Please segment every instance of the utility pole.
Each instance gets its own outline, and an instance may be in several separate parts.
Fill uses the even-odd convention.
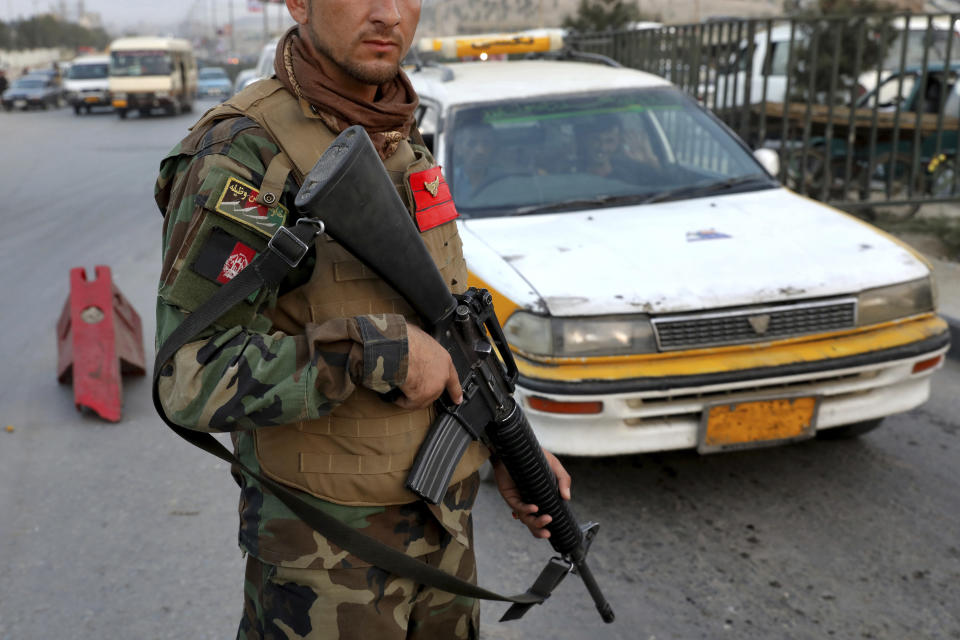
[[[227,0],[228,4],[230,39],[230,55],[236,55],[235,27],[234,14],[234,0]]]
[[[211,27],[212,37],[215,42],[218,38],[217,30],[216,9],[216,0],[210,0],[210,13]]]
[[[263,44],[265,45],[269,42],[270,38],[269,33],[269,21],[267,12],[268,10],[268,4],[266,0],[261,0],[262,9],[263,15]]]

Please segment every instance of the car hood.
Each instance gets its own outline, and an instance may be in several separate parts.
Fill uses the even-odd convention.
[[[559,316],[633,313],[669,313],[840,295],[928,276],[930,270],[909,249],[873,227],[826,206],[779,188],[711,198],[579,212],[466,220],[462,226],[467,263],[473,273],[487,268],[497,271],[507,265],[523,279],[537,299],[515,303]],[[496,267],[473,262],[473,254],[487,263],[492,250],[502,263]],[[496,282],[480,277],[495,288]]]

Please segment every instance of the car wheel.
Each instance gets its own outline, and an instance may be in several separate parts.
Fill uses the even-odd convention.
[[[860,178],[860,201],[881,203],[887,201],[922,197],[925,192],[925,173],[923,163],[918,161],[918,169],[911,183],[912,158],[910,154],[885,152],[878,154],[874,160],[872,167],[862,170]],[[876,207],[877,216],[891,220],[903,220],[911,217],[921,208],[918,202],[908,204]]]
[[[851,424],[817,431],[816,435],[818,439],[827,440],[840,440],[858,437],[874,430],[882,424],[884,417]]]
[[[74,109],[75,115],[79,116],[81,114],[82,110],[82,109],[81,105],[77,104],[78,105],[74,105]]]
[[[127,115],[127,110],[125,109],[117,109],[117,114],[120,119],[126,119]]]
[[[957,166],[957,158],[946,158],[938,163],[929,179],[929,190],[931,195],[938,198],[951,198],[960,194],[960,183],[958,183]]]

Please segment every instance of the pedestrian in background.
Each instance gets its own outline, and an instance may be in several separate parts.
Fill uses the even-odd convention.
[[[435,506],[420,500],[403,486],[407,472],[434,418],[433,403],[445,390],[455,402],[463,396],[449,353],[418,327],[415,313],[390,288],[330,238],[321,235],[301,266],[276,290],[263,290],[225,313],[212,328],[182,348],[160,368],[159,397],[167,418],[188,429],[230,433],[241,462],[294,490],[304,501],[398,550],[468,581],[476,582],[471,510],[479,485],[477,470],[489,454],[479,442],[469,445],[444,499]],[[163,257],[157,308],[157,344],[161,345],[176,327],[263,250],[276,230],[297,220],[293,202],[302,179],[338,133],[355,124],[363,125],[419,227],[425,244],[455,294],[466,290],[467,273],[455,222],[456,212],[439,222],[419,217],[410,189],[413,179],[437,166],[415,127],[417,96],[399,65],[412,42],[421,9],[421,0],[285,0],[297,25],[282,37],[276,53],[274,78],[257,82],[205,115],[162,162],[155,200],[164,214]],[[235,466],[233,474],[241,488],[239,543],[247,558],[244,611],[237,638],[478,638],[479,603],[390,574],[333,545],[298,518],[254,478]],[[547,537],[550,518],[523,502],[504,468],[494,464],[498,487],[511,509],[536,537]],[[552,455],[546,453],[566,499],[569,495],[570,478]],[[402,391],[396,403],[384,402],[380,393]]]

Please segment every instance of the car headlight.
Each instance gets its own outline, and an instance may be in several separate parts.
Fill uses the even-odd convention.
[[[858,295],[858,326],[865,326],[894,320],[935,310],[934,296],[930,277],[920,279],[901,284],[867,290]]]
[[[508,342],[519,350],[535,356],[561,357],[615,356],[657,352],[652,325],[646,315],[636,315],[563,318],[538,315],[522,311],[514,314],[507,320],[504,329]]]

